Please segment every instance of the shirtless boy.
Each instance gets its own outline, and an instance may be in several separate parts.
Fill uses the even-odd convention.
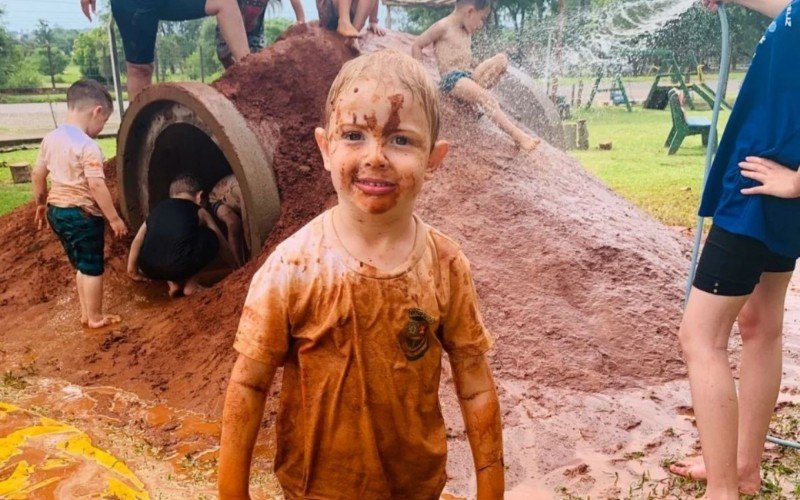
[[[432,25],[429,29],[419,36],[412,46],[412,55],[417,59],[422,61],[422,50],[433,43],[439,71],[442,77],[440,87],[442,91],[468,103],[479,105],[490,118],[524,150],[533,150],[539,145],[540,140],[529,135],[514,124],[500,108],[498,102],[487,90],[493,87],[507,70],[508,60],[504,54],[498,54],[474,67],[471,49],[472,34],[482,27],[491,9],[490,0],[457,0],[454,10],[450,15]]]

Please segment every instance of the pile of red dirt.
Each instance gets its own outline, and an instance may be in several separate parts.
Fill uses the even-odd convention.
[[[497,341],[491,360],[506,408],[516,403],[510,387],[522,384],[525,397],[535,398],[539,387],[550,386],[585,391],[638,386],[684,376],[676,341],[682,276],[686,268],[685,246],[671,231],[604,187],[571,158],[545,144],[534,154],[523,154],[495,129],[445,98],[441,136],[453,142],[452,154],[423,192],[419,210],[423,219],[460,242],[471,262],[486,321]],[[124,315],[124,326],[93,334],[79,328],[72,272],[52,232],[32,229],[33,207],[29,204],[0,219],[0,300],[0,315],[6,322],[0,334],[0,366],[31,364],[43,375],[56,375],[80,384],[109,384],[199,411],[218,412],[234,355],[231,344],[249,280],[274,246],[322,210],[333,191],[319,157],[313,137],[330,83],[351,52],[336,36],[318,29],[294,27],[276,44],[229,70],[214,86],[233,101],[251,123],[260,118],[257,136],[279,138],[274,166],[282,199],[282,216],[259,258],[199,295],[171,302],[160,285],[131,283],[125,276],[126,244],[117,241],[107,247],[106,305]],[[381,42],[405,50],[407,38],[394,37]]]

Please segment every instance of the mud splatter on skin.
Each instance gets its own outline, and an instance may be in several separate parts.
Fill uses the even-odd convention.
[[[364,115],[363,117],[366,123],[369,130],[373,131],[377,130],[378,125],[377,122],[377,118],[374,112],[372,115]]]
[[[396,131],[400,122],[399,111],[402,109],[404,101],[404,96],[401,94],[394,94],[388,98],[391,107],[389,117],[384,126],[384,133],[388,134]]]

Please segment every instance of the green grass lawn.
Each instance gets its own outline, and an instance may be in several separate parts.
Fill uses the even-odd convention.
[[[586,118],[591,146],[588,151],[571,151],[571,155],[578,159],[586,169],[598,176],[605,184],[667,225],[688,227],[694,225],[705,164],[705,151],[699,135],[686,138],[680,150],[673,156],[668,156],[663,144],[671,127],[671,119],[668,111],[644,110],[636,106],[631,114],[626,112],[624,107],[598,107],[588,111],[582,110],[577,113],[575,118]],[[730,113],[722,110],[718,130],[721,135]],[[613,142],[612,151],[602,151],[598,149],[599,142]],[[710,111],[688,112],[689,116],[712,116]]]
[[[32,199],[32,186],[30,183],[20,184],[13,184],[11,178],[10,170],[8,168],[0,167],[0,217]],[[13,151],[12,152],[0,153],[0,163],[5,162],[9,163],[24,162],[29,162],[33,167],[38,153],[38,146],[37,148]],[[106,158],[110,158],[116,154],[116,138],[108,138],[98,140]]]

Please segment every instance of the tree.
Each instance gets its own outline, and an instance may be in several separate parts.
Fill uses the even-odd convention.
[[[19,45],[5,30],[2,24],[0,24],[0,88],[8,86],[9,79],[17,67],[22,57]],[[4,13],[0,8],[0,20]]]
[[[107,36],[103,27],[98,27],[91,30],[83,32],[76,38],[73,46],[72,57],[74,62],[79,66],[82,76],[95,79],[102,81],[106,80],[109,74],[108,67],[110,63],[108,62],[109,56],[106,42]]]
[[[69,57],[56,47],[53,47],[49,50],[43,47],[38,49],[36,53],[38,62],[37,67],[38,71],[43,75],[51,77],[51,81],[54,80],[55,76],[64,72],[70,61]]]
[[[53,32],[47,21],[40,19],[38,22],[38,27],[35,31],[36,40],[40,47],[38,51],[39,59],[38,69],[40,73],[50,76],[52,88],[55,89],[55,76],[63,72],[68,63],[67,57],[58,49],[52,46],[54,38]]]

